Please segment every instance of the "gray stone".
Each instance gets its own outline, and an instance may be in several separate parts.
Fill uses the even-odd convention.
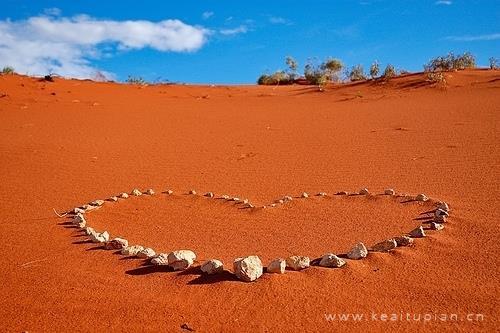
[[[113,249],[120,250],[127,247],[128,245],[128,241],[125,239],[117,237],[105,243],[105,249],[110,250],[115,250]]]
[[[357,260],[364,258],[368,255],[368,251],[365,245],[361,242],[359,242],[347,253],[347,257],[350,259]]]
[[[155,255],[156,257],[156,252],[151,248],[144,248],[136,254],[137,257],[142,259],[146,259],[153,258]]]
[[[168,260],[169,266],[173,268],[175,270],[184,270],[188,268],[193,264],[196,259],[196,255],[193,251],[189,250],[177,250],[179,251],[174,251],[168,254]]]
[[[109,233],[106,231],[99,233],[94,231],[94,232],[89,235],[90,239],[93,243],[104,243],[108,241],[109,239]]]
[[[134,245],[132,246],[128,246],[122,249],[121,252],[122,255],[132,256],[136,256],[138,253],[144,249],[144,247],[139,245]]]
[[[415,198],[416,201],[419,201],[424,202],[429,200],[429,199],[425,194],[421,193],[422,194],[418,194]]]
[[[164,253],[160,253],[153,257],[150,261],[152,265],[164,266],[168,265],[168,255]]]
[[[431,222],[430,225],[430,229],[433,230],[439,230],[437,231],[444,229],[444,225],[440,223]]]
[[[367,195],[369,194],[369,190],[366,188],[362,188],[359,192],[360,195]]]
[[[291,256],[286,259],[286,266],[293,270],[301,270],[309,267],[310,265],[310,258],[306,256],[299,256],[293,255],[295,256]]]
[[[267,272],[270,273],[282,274],[285,272],[286,268],[286,262],[285,260],[281,258],[277,258],[277,259],[272,260],[267,267]]]
[[[257,279],[263,274],[263,268],[261,260],[258,256],[248,256],[243,258],[238,258],[234,261],[233,266],[234,272],[238,279],[247,282],[255,281]]]
[[[420,226],[416,228],[409,232],[409,236],[413,238],[421,238],[426,236],[425,232],[422,226]]]
[[[386,195],[391,195],[391,196],[395,195],[395,190],[391,188],[387,189],[384,191],[385,196]]]
[[[328,253],[324,255],[323,255],[319,263],[319,265],[323,267],[327,267],[336,268],[344,266],[346,263],[346,261],[332,253]]]
[[[395,239],[389,239],[378,243],[373,246],[372,246],[371,250],[375,252],[386,252],[392,250],[397,247],[398,244],[397,243]]]
[[[398,236],[394,238],[398,247],[410,246],[414,244],[414,242],[413,238],[404,235],[402,236]]]
[[[219,273],[223,271],[223,263],[219,260],[215,259],[211,259],[202,264],[200,268],[202,272],[207,274],[210,275]]]

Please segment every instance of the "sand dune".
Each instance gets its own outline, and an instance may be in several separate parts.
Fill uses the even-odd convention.
[[[328,87],[324,93],[308,86],[139,86],[57,79],[52,83],[15,75],[0,76],[0,185],[0,225],[4,247],[0,288],[2,331],[185,331],[189,327],[199,332],[222,331],[494,331],[498,328],[499,230],[499,147],[500,75],[498,71],[472,70],[448,73],[446,88],[432,86],[422,74],[406,75],[381,84],[370,82]],[[432,203],[404,203],[386,196],[329,197],[294,200],[288,205],[263,211],[240,210],[226,202],[183,194],[191,188],[248,198],[259,207],[287,194],[352,191],[365,187],[378,194],[388,187],[410,194],[425,193],[431,197],[449,202],[453,213],[445,229],[416,241],[416,246],[387,253],[371,253],[365,260],[351,261],[342,269],[311,268],[281,275],[265,274],[254,283],[243,283],[228,276],[204,278],[192,271],[177,272],[159,271],[83,242],[80,232],[65,227],[52,211],[52,207],[60,211],[135,188],[174,189],[177,195],[132,198],[120,203],[106,203],[105,207],[87,215],[90,225],[162,251],[191,247],[202,259],[221,258],[229,269],[235,256],[258,254],[266,262],[274,257],[298,254],[314,257],[329,251],[341,253],[360,240],[370,244],[410,230],[421,222],[414,219]],[[380,314],[460,314],[460,320],[381,321]],[[325,314],[365,313],[363,321],[325,320]],[[468,321],[466,314],[483,314],[485,319]]]

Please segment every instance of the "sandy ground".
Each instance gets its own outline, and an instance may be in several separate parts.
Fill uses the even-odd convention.
[[[500,71],[475,70],[447,74],[447,88],[432,87],[421,74],[398,78],[384,84],[365,83],[329,88],[324,93],[307,86],[276,87],[136,86],[57,79],[52,83],[21,76],[0,76],[0,228],[4,250],[1,258],[0,327],[5,332],[80,331],[187,331],[186,327],[200,332],[335,331],[497,331],[499,322],[499,152]],[[189,248],[197,252],[200,260],[220,257],[230,269],[233,257],[258,253],[265,261],[290,254],[317,256],[327,251],[344,252],[358,240],[369,244],[414,228],[419,222],[413,219],[428,207],[415,203],[404,204],[387,197],[311,198],[270,210],[250,212],[220,201],[184,195],[190,189],[235,195],[261,205],[288,194],[352,191],[365,187],[376,193],[390,186],[403,193],[421,193],[449,202],[453,211],[445,230],[418,241],[415,247],[384,254],[371,254],[364,260],[351,262],[343,269],[312,268],[282,275],[265,275],[255,283],[241,283],[228,274],[206,279],[193,270],[181,273],[147,267],[139,259],[128,259],[84,242],[79,231],[63,226],[51,209],[61,210],[137,188],[174,189],[177,195],[133,198],[89,214],[89,224],[161,251]],[[325,314],[363,314],[361,321],[326,320]],[[383,321],[383,314],[397,314],[399,319]],[[440,316],[423,322],[425,313]],[[405,318],[422,315],[418,321]],[[458,314],[458,320],[443,317]]]

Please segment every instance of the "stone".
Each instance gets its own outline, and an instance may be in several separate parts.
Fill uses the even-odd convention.
[[[108,200],[113,202],[117,202],[118,201],[118,197],[117,196],[113,196],[108,199]]]
[[[410,246],[414,244],[414,240],[411,237],[403,235],[404,236],[398,236],[394,238],[398,247]]]
[[[257,280],[263,273],[263,268],[261,260],[258,256],[247,256],[247,257],[235,259],[233,266],[234,272],[238,279],[247,282],[251,282]]]
[[[272,260],[267,267],[267,272],[270,273],[282,274],[285,272],[286,268],[286,260],[285,260],[281,258],[277,258]]]
[[[152,248],[145,248],[141,250],[135,255],[139,258],[144,259],[148,259],[153,257],[157,254],[156,253]]]
[[[276,208],[276,204],[274,203],[269,205],[271,206],[270,207],[274,208],[275,206]]]
[[[223,271],[223,263],[220,261],[216,259],[211,259],[202,264],[200,268],[203,273],[205,273],[209,275],[220,273]]]
[[[425,194],[421,193],[422,194],[418,194],[415,198],[416,201],[419,201],[424,202],[429,200],[429,199]]]
[[[350,259],[357,260],[364,258],[368,255],[368,251],[365,245],[361,242],[359,242],[347,253],[347,257]]]
[[[372,246],[371,250],[375,252],[387,252],[397,247],[398,245],[395,239],[389,239],[378,243],[373,246]]]
[[[367,195],[369,194],[369,190],[366,188],[362,188],[359,192],[360,195]]]
[[[134,189],[131,193],[132,195],[137,196],[141,196],[142,194],[142,192],[138,189]]]
[[[99,208],[99,206],[89,205],[91,204],[86,204],[81,207],[85,212],[89,212],[98,208]]]
[[[327,193],[325,192],[320,192],[316,195],[322,197],[328,196],[327,195]]]
[[[450,214],[446,211],[440,208],[438,208],[437,210],[436,208],[435,214],[434,212],[435,217],[439,217],[444,216],[448,217],[449,215]]]
[[[94,232],[89,235],[90,239],[93,243],[104,243],[108,241],[109,239],[109,233],[106,231],[99,233],[94,231]]]
[[[84,229],[86,235],[90,236],[91,234],[95,233],[95,231],[92,227],[88,226]]]
[[[324,255],[323,255],[319,263],[320,266],[325,267],[338,268],[344,266],[346,263],[346,261],[336,255],[332,253],[328,253]]]
[[[85,213],[85,210],[81,208],[77,207],[76,207],[71,211],[75,214],[81,214]]]
[[[165,253],[160,253],[158,254],[152,258],[151,259],[150,261],[152,265],[164,266],[168,265],[168,255]]]
[[[214,197],[214,193],[212,192],[208,192],[204,194],[205,197],[212,198]]]
[[[430,222],[430,229],[433,230],[439,230],[437,231],[444,229],[444,225],[440,223]]]
[[[195,259],[196,261],[196,256],[194,252],[190,250],[177,250],[179,251],[174,251],[168,254],[168,262],[169,266],[173,268],[175,271],[180,270],[184,270],[190,267],[194,262]]]
[[[221,199],[228,200],[230,199],[230,196],[228,195],[221,195]]]
[[[122,249],[121,252],[122,255],[132,256],[136,256],[138,253],[144,249],[144,247],[139,245],[134,245],[132,246],[128,246]]]
[[[440,223],[446,223],[447,221],[447,217],[444,215],[440,215],[442,216],[435,217],[435,222]]]
[[[150,195],[154,195],[155,193],[156,192],[152,189],[147,189],[145,193],[145,194]]]
[[[391,196],[395,195],[395,190],[391,188],[387,189],[385,189],[384,194],[387,195],[391,195]]]
[[[192,189],[192,190],[189,191],[189,194],[194,195],[198,194],[197,193],[196,191]]]
[[[409,236],[413,238],[421,238],[426,236],[425,232],[422,226],[420,226],[409,232]]]
[[[350,193],[346,191],[340,191],[335,194],[337,195],[347,195]]]
[[[77,225],[81,227],[80,225],[83,225],[84,228],[86,224],[86,221],[83,214],[81,213],[79,213],[75,215],[72,221],[71,221],[73,225]]]
[[[280,199],[275,202],[278,204],[283,204],[284,202],[284,200]]]
[[[449,207],[447,203],[445,202],[440,202],[437,207],[439,209],[441,209],[447,212],[449,211]]]
[[[124,193],[122,193],[118,196],[123,199],[129,198],[129,197],[128,193],[122,192]]]
[[[302,199],[303,198],[308,198],[309,197],[308,193],[304,192],[301,194]]]
[[[114,238],[111,240],[106,242],[104,247],[108,250],[120,250],[127,247],[128,246],[128,242],[126,239],[120,238],[116,237],[118,238]]]
[[[166,190],[165,193],[168,195],[172,195],[174,192],[175,191],[168,189],[170,190]]]
[[[250,209],[255,207],[253,204],[249,203],[247,205],[246,203],[246,208],[250,208]]]
[[[94,200],[96,201],[92,201],[90,204],[94,206],[99,206],[99,207],[103,205],[106,202],[103,200]]]
[[[286,266],[293,270],[301,270],[309,267],[310,265],[310,258],[306,256],[297,256],[293,255],[295,256],[291,256],[286,259]]]
[[[237,202],[241,201],[240,200],[240,198],[236,197],[234,197],[230,200]]]
[[[283,200],[286,201],[292,201],[293,200],[292,196],[284,196]]]
[[[248,204],[249,202],[249,200],[247,199],[245,199],[240,202],[243,204]]]

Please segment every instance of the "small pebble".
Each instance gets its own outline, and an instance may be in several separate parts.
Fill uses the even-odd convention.
[[[197,193],[195,190],[191,190],[190,189],[189,194],[194,195],[198,194]]]
[[[422,194],[418,194],[415,198],[416,201],[424,202],[429,200],[429,199],[425,194],[421,193]]]
[[[426,236],[425,232],[422,226],[420,226],[414,229],[415,230],[410,231],[409,236],[413,238],[421,238]]]
[[[123,199],[129,198],[129,197],[128,193],[122,192],[124,193],[122,193],[118,196]]]
[[[367,195],[369,194],[369,190],[366,188],[364,188],[360,190],[359,193],[361,195]]]
[[[204,194],[205,197],[212,198],[214,197],[214,193],[212,192],[208,192]]]
[[[309,197],[308,193],[304,192],[301,194],[302,199],[303,198],[308,198]]]
[[[430,229],[433,230],[439,230],[437,231],[444,229],[444,225],[440,223],[431,222],[430,225]]]
[[[134,189],[131,193],[132,195],[137,196],[141,196],[142,194],[142,192],[138,189]]]
[[[391,195],[391,196],[395,195],[395,190],[390,188],[388,190],[387,188],[384,192],[385,195]]]
[[[154,195],[155,193],[153,189],[148,189],[145,193],[148,195]]]

